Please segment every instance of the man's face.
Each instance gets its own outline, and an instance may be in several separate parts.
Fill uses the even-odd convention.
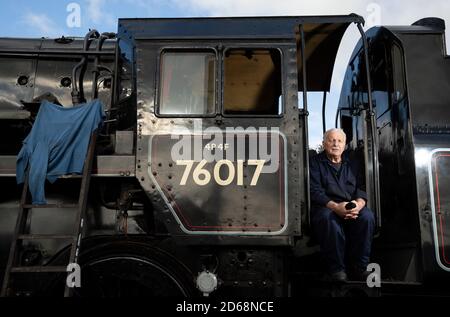
[[[345,138],[343,134],[336,131],[333,131],[327,135],[327,138],[323,141],[323,145],[324,149],[329,156],[337,157],[341,157],[342,154],[345,148]]]

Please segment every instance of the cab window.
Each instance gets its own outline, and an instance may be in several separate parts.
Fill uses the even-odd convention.
[[[392,47],[392,52],[393,84],[392,101],[394,104],[399,102],[403,100],[406,94],[405,73],[404,68],[403,53],[399,45],[395,44]]]
[[[389,95],[388,84],[388,74],[386,58],[386,51],[385,47],[382,43],[378,43],[372,48],[371,55],[372,59],[371,63],[372,71],[371,69],[372,81],[372,94],[374,105],[378,118],[390,109]]]
[[[166,51],[161,54],[160,66],[159,105],[158,114],[163,115],[176,115],[201,116],[215,114],[216,94],[215,88],[216,76],[216,55],[214,51]]]
[[[281,103],[282,99],[281,72],[281,53],[276,49],[270,49],[241,48],[237,49],[227,49],[224,54],[223,103],[223,111],[225,115],[281,115],[282,111]]]

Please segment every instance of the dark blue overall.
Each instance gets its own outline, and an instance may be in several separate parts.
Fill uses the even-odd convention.
[[[367,197],[364,186],[364,172],[358,160],[349,158],[344,152],[340,168],[333,165],[323,152],[310,159],[311,221],[313,232],[318,240],[330,273],[346,270],[346,264],[354,269],[365,270],[368,265],[375,222],[372,211],[366,207],[361,210],[357,219],[351,219],[345,220],[325,206],[330,200],[338,203],[362,198],[367,201]]]

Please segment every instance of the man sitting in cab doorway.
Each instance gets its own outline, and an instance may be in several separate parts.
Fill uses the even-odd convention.
[[[372,211],[366,207],[367,199],[364,182],[364,172],[358,160],[349,157],[348,152],[344,153],[346,142],[346,135],[342,129],[332,129],[325,132],[323,139],[323,145],[324,151],[311,159],[310,164],[311,219],[312,230],[320,245],[321,251],[326,263],[328,271],[333,281],[342,282],[347,281],[347,273],[350,279],[355,280],[365,281],[369,273],[366,269],[369,261],[375,221]]]

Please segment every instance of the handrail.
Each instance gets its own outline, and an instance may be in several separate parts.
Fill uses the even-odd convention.
[[[366,35],[360,22],[356,24],[360,33],[363,44],[364,57],[365,63],[365,69],[367,81],[368,104],[369,110],[367,115],[369,123],[369,127],[371,138],[370,146],[372,157],[372,178],[370,179],[372,183],[374,194],[374,201],[372,201],[373,208],[375,212],[376,216],[377,226],[381,227],[380,197],[379,178],[378,144],[377,139],[377,133],[375,113],[373,109],[372,86],[371,82],[369,60],[368,43]]]

